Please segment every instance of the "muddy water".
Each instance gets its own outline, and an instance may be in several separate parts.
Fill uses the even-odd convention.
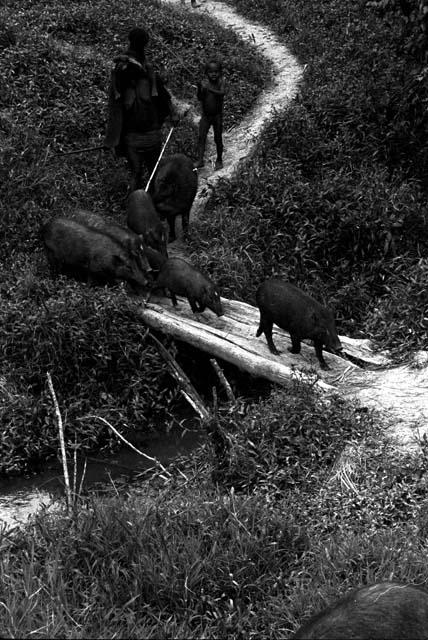
[[[44,505],[54,506],[55,501],[62,498],[64,494],[63,487],[62,467],[58,465],[32,478],[23,478],[0,481],[0,529],[4,527],[8,528],[23,524]],[[83,490],[98,488],[111,483],[116,479],[121,478],[132,480],[132,476],[154,467],[154,463],[148,460],[126,447],[115,456],[98,462],[93,458],[88,459],[83,485]],[[145,447],[137,447],[145,454],[155,458],[164,466],[168,464],[178,457],[189,453],[206,440],[204,432],[200,429],[199,431],[188,431],[183,434],[177,433],[162,434]],[[77,485],[79,488],[83,464],[79,464],[77,474]]]

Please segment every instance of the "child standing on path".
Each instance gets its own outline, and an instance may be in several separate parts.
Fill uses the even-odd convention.
[[[197,84],[197,98],[201,101],[202,109],[202,116],[199,125],[198,148],[198,159],[196,167],[200,168],[204,166],[204,157],[207,134],[212,125],[214,132],[214,139],[217,151],[217,158],[215,164],[215,171],[223,167],[222,161],[223,147],[222,137],[223,121],[223,105],[225,86],[222,70],[222,64],[216,60],[209,60],[205,66],[205,72],[206,78]]]

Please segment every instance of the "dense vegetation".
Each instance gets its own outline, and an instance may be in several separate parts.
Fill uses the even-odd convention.
[[[48,455],[56,452],[56,436],[45,376],[50,370],[65,418],[67,440],[73,444],[76,433],[80,450],[113,444],[104,424],[88,415],[102,415],[122,431],[144,430],[175,422],[171,405],[175,397],[160,357],[144,338],[144,329],[127,309],[126,291],[90,288],[62,279],[52,282],[38,236],[40,224],[54,215],[65,215],[77,206],[113,215],[123,222],[128,175],[125,162],[97,153],[54,156],[62,150],[78,149],[101,143],[105,124],[107,87],[113,57],[128,45],[127,34],[137,21],[147,27],[152,37],[147,53],[168,80],[173,94],[197,107],[195,80],[202,74],[205,57],[216,53],[232,62],[228,76],[231,85],[230,106],[225,118],[226,129],[241,118],[269,77],[269,66],[251,46],[201,15],[177,11],[158,2],[84,3],[31,2],[24,0],[3,11],[0,69],[5,89],[0,98],[0,131],[2,150],[0,161],[0,193],[3,235],[0,250],[0,332],[2,348],[0,407],[0,427],[3,435],[0,447],[0,474],[18,473],[35,467]],[[192,121],[184,119],[171,138],[170,152],[181,150],[193,156],[196,134]]]
[[[292,384],[255,404],[243,399],[219,408],[219,415],[207,425],[210,441],[192,457],[136,488],[117,483],[109,497],[80,496],[73,513],[42,514],[24,531],[0,531],[0,625],[8,637],[286,637],[305,618],[352,587],[387,578],[427,585],[427,442],[422,440],[420,458],[400,454],[382,437],[377,416],[335,398],[324,399],[313,388]],[[336,304],[340,328],[356,335],[373,334],[381,346],[396,347],[397,356],[426,345],[427,216],[425,206],[424,87],[423,22],[411,1],[409,16],[401,15],[402,3],[323,0],[232,0],[243,13],[268,23],[308,66],[298,98],[268,126],[259,147],[235,181],[219,186],[203,220],[194,225],[191,256],[215,276],[225,293],[251,301],[257,282],[273,271],[279,271]],[[82,205],[121,217],[128,174],[109,157],[70,156],[51,162],[42,152],[50,142],[54,151],[97,143],[102,129],[109,61],[124,41],[138,3],[69,2],[66,10],[52,3],[21,2],[6,12],[7,25],[16,28],[17,44],[7,40],[0,63],[9,88],[1,102],[0,129],[5,152],[0,162],[0,183],[8,232],[2,246],[0,332],[3,354],[0,383],[3,474],[21,470],[55,448],[54,418],[46,387],[46,371],[51,371],[72,445],[75,431],[81,448],[110,442],[93,415],[100,415],[122,429],[172,422],[178,401],[161,362],[133,315],[125,289],[91,289],[64,279],[50,280],[39,246],[36,228],[45,217]],[[259,91],[268,72],[256,55],[201,16],[148,2],[138,5],[138,14],[157,27],[189,66],[198,68],[205,45],[220,42],[227,67],[237,70],[229,105],[229,125],[248,107],[244,97]],[[189,100],[194,93],[180,64],[161,43],[152,53],[165,63],[173,90]],[[191,154],[191,125],[184,125],[173,144]],[[413,83],[413,91],[403,91],[403,79]]]

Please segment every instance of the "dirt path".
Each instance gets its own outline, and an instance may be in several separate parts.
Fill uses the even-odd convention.
[[[223,169],[214,173],[215,150],[211,132],[208,137],[206,156],[209,160],[204,168],[198,172],[199,180],[199,189],[191,213],[191,218],[203,209],[210,195],[210,191],[221,178],[230,178],[237,170],[240,161],[251,153],[265,125],[271,118],[274,111],[284,108],[296,94],[303,70],[295,58],[269,29],[247,20],[227,5],[217,0],[207,0],[197,9],[192,9],[188,0],[182,10],[203,12],[216,19],[223,27],[233,29],[243,40],[250,40],[273,65],[273,75],[272,82],[256,101],[251,110],[240,124],[229,132],[225,132],[223,138],[224,142]],[[181,0],[163,0],[179,6]],[[194,120],[199,120],[199,113],[193,113]]]

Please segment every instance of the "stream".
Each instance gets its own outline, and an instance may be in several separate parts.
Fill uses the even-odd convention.
[[[44,505],[50,505],[64,497],[64,483],[61,463],[53,461],[50,469],[34,476],[15,478],[0,481],[0,530],[6,528],[22,525]],[[144,458],[129,448],[125,447],[114,456],[95,462],[95,456],[88,459],[82,488],[84,492],[90,489],[102,488],[116,479],[129,479],[134,475],[154,467],[154,463]],[[188,454],[205,441],[205,433],[200,426],[199,431],[191,430],[183,432],[172,431],[158,435],[145,447],[139,447],[142,452],[149,456],[156,458],[162,465],[166,466],[178,457]],[[77,478],[77,486],[79,486],[83,468],[83,461],[78,465]],[[69,473],[72,474],[72,465],[69,464]]]

